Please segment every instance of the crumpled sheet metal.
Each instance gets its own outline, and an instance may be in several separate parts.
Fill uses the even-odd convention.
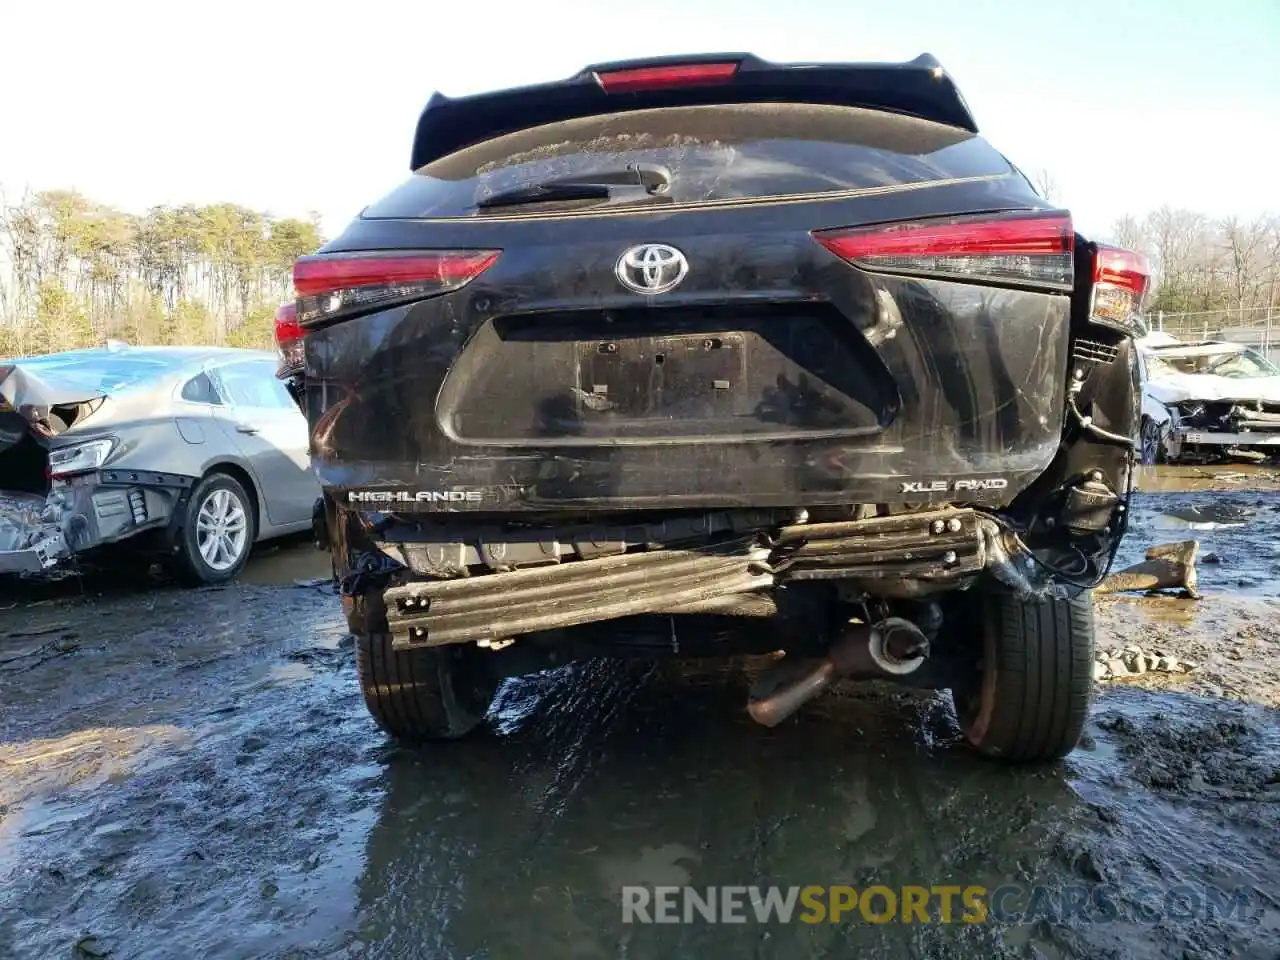
[[[61,498],[54,497],[48,498],[34,494],[0,491],[0,553],[11,554],[2,565],[6,572],[25,574],[48,573],[71,554],[61,521],[63,513]]]
[[[49,502],[45,496],[34,494],[6,492],[0,491],[0,550],[8,551],[28,549],[47,534],[54,526],[48,516]]]

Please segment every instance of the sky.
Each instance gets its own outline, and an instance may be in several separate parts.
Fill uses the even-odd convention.
[[[0,60],[0,186],[11,197],[25,189],[74,188],[94,199],[136,213],[158,204],[235,202],[287,217],[318,211],[329,235],[406,177],[415,119],[434,90],[453,95],[569,77],[590,63],[661,54],[741,51],[780,61],[906,60],[926,51],[938,58],[963,91],[984,136],[1028,173],[1048,169],[1082,233],[1105,237],[1117,217],[1170,204],[1221,217],[1280,211],[1280,0],[1108,0],[1104,3],[1037,0],[798,0],[768,4],[750,0],[471,0],[361,0],[355,3],[223,0],[213,3],[9,1],[0,17],[6,41]]]

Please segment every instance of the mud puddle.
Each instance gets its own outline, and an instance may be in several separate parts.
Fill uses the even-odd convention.
[[[1192,539],[1200,541],[1198,566],[1199,588],[1208,594],[1226,594],[1280,599],[1280,491],[1255,490],[1228,492],[1203,491],[1139,492],[1133,498],[1129,529],[1113,568],[1117,570],[1141,560],[1146,549],[1156,543]]]
[[[1280,685],[1280,611],[1265,591],[1243,596],[1228,578],[1259,564],[1280,528],[1267,496],[1245,492],[1239,506],[1254,512],[1244,526],[1192,532],[1225,560],[1200,567],[1205,601],[1114,597],[1098,601],[1100,643],[1158,642],[1202,665],[1194,675],[1102,685],[1084,744],[1062,765],[1017,770],[982,761],[963,748],[947,697],[868,686],[845,687],[774,731],[746,719],[743,664],[588,662],[506,683],[482,736],[435,751],[391,747],[366,718],[336,600],[324,587],[291,585],[324,575],[324,556],[303,545],[264,558],[247,582],[216,590],[112,593],[89,584],[59,600],[0,611],[0,957],[524,958],[821,957],[1275,958],[1280,932]],[[620,889],[632,885],[975,886],[1013,891],[1004,906],[1024,922],[874,924],[855,914],[839,923],[623,924]],[[1142,496],[1136,506],[1129,550],[1184,536],[1148,524],[1190,493]],[[1078,907],[1078,891],[1104,891],[1115,915]]]
[[[1137,488],[1150,493],[1169,492],[1226,492],[1248,490],[1280,490],[1280,471],[1274,467],[1231,463],[1233,464],[1143,466],[1137,470]]]

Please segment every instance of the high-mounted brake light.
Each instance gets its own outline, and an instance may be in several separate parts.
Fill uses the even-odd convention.
[[[312,255],[300,258],[294,266],[293,279],[297,300],[296,320],[303,328],[317,321],[333,319],[359,311],[411,301],[460,289],[496,262],[501,251],[477,251],[365,252]]]
[[[838,256],[867,270],[921,276],[937,276],[983,282],[1004,282],[1070,290],[1074,280],[1074,233],[1069,213],[1014,213],[915,221],[867,227],[817,232],[814,238]]]
[[[278,375],[286,375],[303,367],[303,330],[296,318],[296,303],[292,301],[279,305],[274,317],[274,335],[281,357]]]
[[[640,67],[597,73],[596,78],[605,93],[610,94],[635,92],[663,88],[724,83],[733,79],[739,67],[738,62],[726,62]]]
[[[1143,328],[1141,317],[1143,305],[1150,283],[1150,269],[1147,259],[1142,253],[1098,243],[1094,261],[1090,316],[1093,322],[1129,333],[1141,333]]]

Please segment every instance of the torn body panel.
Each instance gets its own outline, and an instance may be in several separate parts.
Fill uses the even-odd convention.
[[[61,522],[61,512],[44,495],[15,492],[0,492],[0,572],[25,573],[38,573],[52,568],[69,554]]]
[[[167,531],[183,496],[191,489],[197,478],[151,471],[128,471],[93,472],[54,482],[48,495],[0,493],[0,573],[38,573],[54,569],[69,558],[152,531]]]

